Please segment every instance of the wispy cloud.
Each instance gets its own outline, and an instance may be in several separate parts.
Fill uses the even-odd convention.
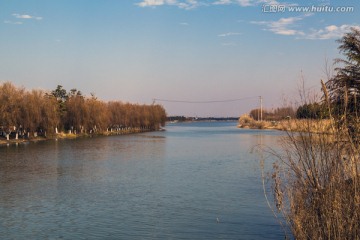
[[[167,1],[163,0],[145,0],[139,3],[136,4],[141,7],[155,6],[159,6],[163,5],[167,3]]]
[[[251,23],[253,24],[262,25],[266,27],[264,30],[270,31],[276,34],[283,35],[304,35],[304,32],[300,30],[296,30],[295,27],[295,23],[300,21],[304,19],[307,16],[311,16],[309,15],[304,15],[304,16],[281,18],[279,20],[275,21],[252,21]]]
[[[205,3],[202,3],[197,0],[188,0],[184,1],[172,0],[144,0],[141,2],[135,4],[141,7],[155,7],[165,5],[169,5],[176,6],[183,9],[192,9],[197,7],[201,5],[205,5]]]
[[[351,28],[355,28],[360,30],[360,27],[357,25],[349,25],[345,24],[340,26],[332,25],[327,26],[322,29],[314,30],[316,29],[311,29],[309,34],[307,34],[303,37],[306,39],[312,39],[319,40],[317,39],[323,40],[330,39],[334,39],[342,37],[345,33],[350,31]]]
[[[181,22],[181,23],[178,24],[184,26],[189,26],[189,23],[185,22]]]
[[[241,35],[241,33],[237,32],[229,32],[227,33],[219,34],[218,37],[227,37],[232,36]]]
[[[22,22],[18,21],[9,21],[7,20],[3,22],[6,24],[10,24],[19,25],[24,24]]]
[[[308,30],[299,30],[299,24],[298,23],[306,17],[312,16],[312,14],[308,14],[296,17],[282,18],[276,21],[253,21],[249,23],[265,26],[264,30],[272,32],[276,34],[283,35],[294,36],[298,39],[308,39],[319,40],[334,39],[342,37],[344,33],[349,32],[351,28],[355,28],[360,29],[359,25],[344,24],[339,26],[333,25],[328,25],[321,29],[314,29],[312,28]]]
[[[12,17],[17,19],[21,19],[21,21],[9,20],[5,20],[4,23],[7,24],[20,25],[24,23],[24,21],[32,19],[35,20],[42,20],[43,18],[39,16],[34,16],[26,14],[22,14],[14,13],[13,12]]]
[[[213,1],[207,0],[142,0],[142,1],[135,4],[141,7],[156,7],[166,5],[170,5],[178,7],[184,9],[192,9],[196,8],[200,6],[221,5],[238,5],[244,7],[253,6],[257,6],[263,4],[279,4],[279,2],[275,0],[211,0]],[[283,3],[281,4],[283,5],[287,5],[289,4]]]
[[[249,0],[237,0],[237,2],[239,5],[244,7],[256,5],[255,1]]]
[[[219,0],[214,2],[213,1],[213,5],[228,5],[233,3],[233,1],[231,0]]]
[[[191,9],[204,5],[208,5],[197,0],[186,0],[186,2],[183,2],[175,4],[176,5],[181,8],[186,9]]]
[[[276,5],[280,4],[278,1],[274,0],[218,0],[214,2],[211,4],[216,5],[224,5],[235,4],[239,5],[243,7],[255,6],[263,4]],[[289,4],[283,3],[281,4],[283,5],[287,5]]]
[[[22,19],[30,19],[41,20],[44,18],[37,16],[33,16],[25,14],[21,14],[15,13],[11,15],[15,17],[15,18]]]

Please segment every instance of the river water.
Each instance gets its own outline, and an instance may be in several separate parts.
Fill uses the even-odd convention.
[[[165,131],[128,135],[39,142],[0,147],[0,239],[283,239],[284,235],[266,203],[262,188],[259,156],[250,150],[259,143],[275,147],[281,133],[276,131],[268,131],[237,129],[235,122],[195,122],[197,123],[168,124]]]

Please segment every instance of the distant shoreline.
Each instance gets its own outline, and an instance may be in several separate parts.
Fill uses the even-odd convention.
[[[37,137],[25,138],[13,139],[7,140],[3,138],[0,138],[0,146],[8,145],[13,145],[31,142],[47,141],[51,140],[64,139],[88,138],[96,136],[106,136],[125,135],[129,135],[139,133],[150,132],[161,131],[161,128],[160,130],[138,129],[130,129],[126,130],[115,131],[111,132],[111,131],[106,132],[91,134],[70,134],[60,133],[56,135],[49,137],[43,137],[39,136]]]
[[[167,122],[186,122],[209,121],[213,122],[214,121],[238,121],[239,117],[194,117],[176,116],[170,116],[168,117],[167,118]]]
[[[240,124],[239,122],[238,128],[251,129],[277,130],[282,131],[301,132],[324,133],[332,133],[331,126],[331,121],[328,119],[319,120],[311,119],[289,119],[291,120],[271,121],[255,121],[255,120],[248,122],[245,124]]]

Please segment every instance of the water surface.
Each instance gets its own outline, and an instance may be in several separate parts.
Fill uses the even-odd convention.
[[[195,123],[171,124],[166,127],[166,131],[141,134],[40,142],[0,147],[0,235],[4,239],[279,239],[284,238],[279,226],[268,208],[263,194],[258,155],[250,153],[253,146],[262,143],[271,146],[276,146],[280,132],[238,129],[235,122]]]

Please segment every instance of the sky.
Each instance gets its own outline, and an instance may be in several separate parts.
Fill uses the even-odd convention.
[[[360,27],[360,4],[359,0],[333,1],[220,0],[16,0],[0,0],[0,82],[8,81],[28,89],[54,90],[59,84],[68,90],[75,88],[87,95],[94,93],[100,99],[107,101],[117,100],[142,104],[158,103],[163,105],[169,115],[179,115],[205,117],[237,117],[259,106],[259,96],[262,96],[264,108],[270,109],[282,106],[298,100],[298,88],[304,78],[306,89],[320,92],[320,79],[327,79],[324,72],[326,60],[332,67],[333,59],[340,57],[337,40],[352,27]],[[208,103],[190,103],[188,102],[220,101]],[[170,102],[161,100],[174,100],[187,102]],[[240,101],[226,102],[235,99]]]

